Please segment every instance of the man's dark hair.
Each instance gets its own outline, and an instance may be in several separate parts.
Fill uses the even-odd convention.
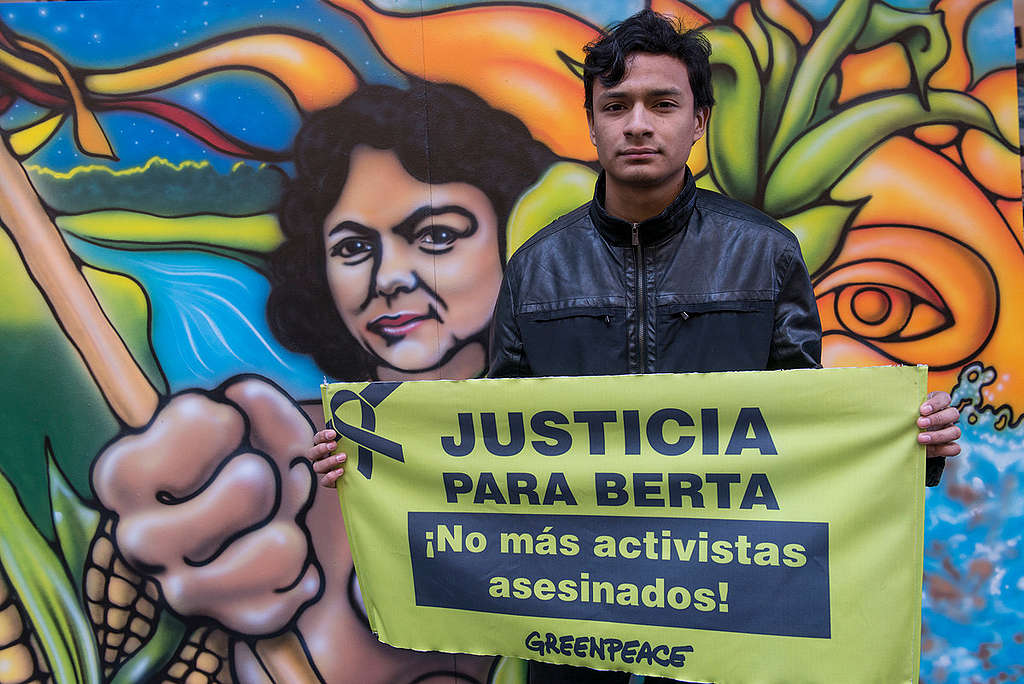
[[[709,41],[699,30],[685,28],[679,20],[645,9],[617,24],[610,26],[602,37],[583,47],[586,54],[583,72],[585,91],[585,109],[593,110],[593,83],[597,77],[606,88],[616,85],[624,78],[628,59],[633,53],[664,54],[674,56],[686,65],[694,101],[694,109],[711,108],[714,102],[709,59],[712,50]]]
[[[266,308],[270,329],[287,349],[310,354],[325,373],[342,380],[368,379],[375,362],[349,333],[336,308],[327,281],[323,229],[324,219],[337,202],[347,179],[352,151],[359,145],[393,151],[411,177],[428,184],[467,183],[481,190],[491,201],[498,219],[498,248],[504,264],[507,221],[517,199],[557,158],[546,146],[534,139],[524,124],[511,114],[495,109],[469,90],[450,84],[435,84],[411,78],[407,89],[382,85],[365,85],[336,106],[316,112],[304,123],[293,144],[295,171],[278,212],[285,240],[270,257],[271,290]]]

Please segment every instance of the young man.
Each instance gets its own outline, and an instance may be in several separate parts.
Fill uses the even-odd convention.
[[[821,331],[811,284],[795,237],[773,219],[742,203],[713,192],[697,189],[685,164],[693,144],[704,134],[713,102],[709,59],[711,46],[699,32],[682,30],[668,18],[646,9],[610,29],[601,39],[585,47],[585,105],[591,135],[602,169],[592,201],[545,227],[518,249],[508,262],[491,327],[490,377],[780,369],[820,367]],[[959,454],[958,413],[946,392],[931,393],[921,408],[919,441],[927,445],[929,485],[937,483],[944,457]]]
[[[666,18],[647,9],[612,28],[603,38],[588,46],[584,74],[588,123],[602,169],[593,201],[550,224],[522,246],[508,262],[491,327],[490,377],[508,377],[811,368],[820,366],[821,330],[810,280],[796,238],[773,219],[737,201],[697,188],[685,164],[692,146],[704,134],[713,102],[707,40],[697,32],[682,31]],[[919,441],[928,445],[928,484],[937,484],[943,457],[959,454],[957,415],[946,392],[931,393],[921,408]],[[629,675],[531,663],[530,682],[627,682]],[[345,455],[325,458],[335,447],[333,431],[318,432],[308,453],[323,486],[335,486]]]
[[[667,19],[647,9],[619,24],[600,40],[586,47],[584,74],[588,123],[602,169],[593,201],[549,225],[521,247],[508,262],[492,325],[490,377],[811,368],[820,366],[821,331],[813,292],[796,237],[775,221],[738,201],[696,188],[686,164],[692,145],[704,134],[713,102],[707,41],[700,33],[681,31]],[[921,441],[928,444],[928,456],[953,456],[959,452],[958,413],[946,393],[932,393],[921,408]],[[530,683],[629,681],[628,675],[531,662]],[[943,458],[929,461],[928,484],[937,484]]]
[[[680,33],[661,16],[648,10],[626,20],[600,41],[588,46],[584,73],[588,124],[602,169],[593,201],[556,221],[524,244],[509,261],[492,324],[491,377],[745,370],[815,367],[819,365],[821,332],[813,293],[796,238],[775,221],[743,204],[717,194],[697,189],[686,164],[692,145],[704,135],[712,104],[708,43],[700,33]]]

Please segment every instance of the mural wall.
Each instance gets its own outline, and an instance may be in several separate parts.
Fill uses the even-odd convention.
[[[581,49],[599,27],[641,9],[641,2],[485,3],[339,0],[143,1],[0,4],[0,331],[0,416],[0,682],[341,682],[523,682],[521,663],[492,658],[402,652],[379,645],[367,629],[334,492],[318,488],[301,454],[316,425],[321,378],[468,378],[485,371],[486,330],[505,257],[537,228],[588,199],[596,173],[582,108]],[[717,103],[707,135],[689,159],[698,184],[746,201],[781,219],[800,239],[818,296],[827,366],[928,363],[932,388],[950,390],[964,415],[964,451],[928,495],[922,680],[933,684],[1024,679],[1024,495],[1024,356],[1024,259],[1012,6],[1008,0],[808,1],[651,0],[650,7],[708,27]]]

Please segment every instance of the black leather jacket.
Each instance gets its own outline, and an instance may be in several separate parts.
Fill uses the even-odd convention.
[[[494,316],[490,348],[490,376],[513,377],[775,369],[815,367],[820,365],[821,329],[810,281],[796,238],[780,224],[753,208],[713,192],[697,189],[688,171],[686,184],[675,201],[658,216],[633,225],[608,214],[603,207],[604,177],[599,178],[594,200],[550,224],[525,243],[509,260]]]

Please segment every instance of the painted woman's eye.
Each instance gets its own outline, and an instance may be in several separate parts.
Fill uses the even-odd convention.
[[[347,259],[355,258],[356,260],[350,263],[359,263],[371,254],[375,246],[373,242],[364,238],[358,237],[349,237],[341,240],[334,245],[330,251],[330,255]]]
[[[418,238],[421,244],[425,244],[439,246],[447,246],[454,242],[459,236],[453,229],[445,226],[437,226],[435,225],[423,230],[418,234]]]
[[[452,250],[459,239],[468,237],[476,232],[476,219],[471,213],[461,207],[456,207],[439,213],[420,223],[411,236],[410,242],[415,244],[424,253],[435,255],[445,254]]]

